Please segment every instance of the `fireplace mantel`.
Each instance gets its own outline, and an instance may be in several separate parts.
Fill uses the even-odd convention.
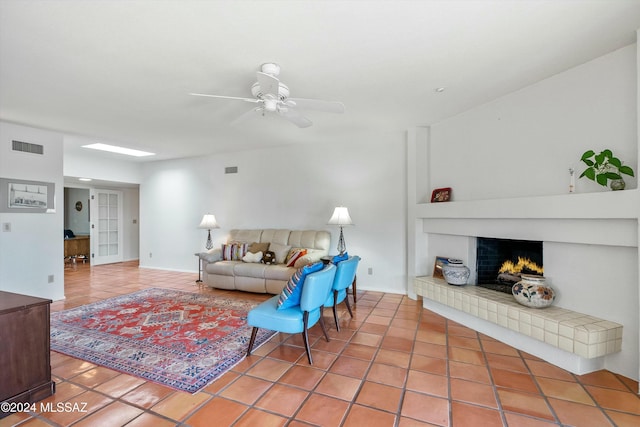
[[[419,203],[415,205],[415,218],[422,221],[422,232],[428,233],[546,241],[630,247],[638,247],[638,219],[640,215],[640,193],[636,190],[610,191],[601,192],[487,200],[457,201],[442,203]]]
[[[416,217],[427,219],[445,218],[450,219],[575,219],[638,219],[640,212],[640,198],[638,189],[618,191],[607,191],[592,193],[577,193],[557,195],[515,198],[456,201],[441,203],[420,203],[416,205]]]

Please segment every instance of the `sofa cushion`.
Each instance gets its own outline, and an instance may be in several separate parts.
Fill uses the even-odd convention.
[[[269,242],[265,242],[261,243],[257,242],[254,242],[249,245],[248,250],[248,251],[253,253],[262,252],[262,253],[266,252],[269,248]]]
[[[234,276],[234,268],[236,264],[242,264],[242,261],[219,261],[211,264],[207,264],[205,268],[207,273],[212,274],[227,276]]]
[[[283,264],[273,264],[268,267],[265,271],[264,276],[265,274],[265,279],[280,280],[286,282],[293,274],[297,269],[293,267],[287,267]]]
[[[307,275],[314,272],[319,271],[323,268],[323,263],[320,262],[305,266],[295,271],[295,272],[289,280],[281,293],[277,304],[279,309],[286,309],[300,304],[300,297],[301,297],[304,280]]]
[[[269,247],[270,251],[274,252],[276,259],[276,263],[279,264],[283,264],[289,251],[291,248],[290,246],[284,245],[277,243],[271,243]]]
[[[222,244],[222,259],[226,261],[230,261],[241,260],[246,255],[248,246],[246,243],[240,243],[236,242],[234,243],[226,244]]]
[[[289,242],[289,237],[292,230],[284,229],[263,229],[261,235],[260,242],[264,242],[277,243],[283,245],[287,245],[292,246]]]
[[[243,261],[247,263],[260,263],[263,257],[263,253],[264,252],[260,251],[256,253],[248,252],[242,259]]]
[[[235,263],[233,271],[236,277],[247,277],[258,278],[263,279],[265,270],[268,266],[264,264],[260,263]]]
[[[263,230],[257,229],[259,230],[232,229],[234,230],[230,230],[228,239],[226,243],[241,242],[259,242],[264,241],[261,239]]]

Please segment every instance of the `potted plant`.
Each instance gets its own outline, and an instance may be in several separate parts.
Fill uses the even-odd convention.
[[[580,178],[585,177],[603,186],[607,186],[611,179],[610,188],[613,190],[621,190],[625,188],[625,183],[621,175],[622,174],[634,177],[634,172],[631,167],[623,165],[619,159],[615,157],[610,149],[606,149],[597,154],[592,150],[585,151],[580,160],[585,163],[587,167],[580,176]]]

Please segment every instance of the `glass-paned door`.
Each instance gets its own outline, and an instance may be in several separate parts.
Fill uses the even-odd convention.
[[[112,190],[95,189],[91,191],[91,235],[92,257],[91,263],[95,265],[108,263],[121,262],[123,258],[122,244],[123,238],[122,232],[123,226],[123,208],[122,204],[123,196],[123,192]]]

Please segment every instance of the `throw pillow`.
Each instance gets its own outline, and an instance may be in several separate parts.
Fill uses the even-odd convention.
[[[245,243],[232,243],[228,244],[222,244],[222,260],[241,260],[246,254],[248,245]]]
[[[285,262],[287,267],[293,267],[298,259],[303,256],[306,255],[307,251],[306,249],[296,248],[290,250],[286,258]]]
[[[277,264],[281,264],[284,263],[286,256],[291,248],[291,246],[283,245],[276,243],[271,243],[269,247],[270,251],[274,252],[275,256],[275,260]]]
[[[266,252],[269,248],[269,242],[260,243],[256,242],[254,242],[249,245],[248,250],[248,251],[253,253],[262,252]]]
[[[303,286],[304,280],[307,275],[317,271],[320,271],[324,266],[322,262],[307,265],[297,270],[296,271],[289,280],[278,298],[277,309],[285,309],[299,305]]]
[[[337,255],[333,257],[332,262],[333,264],[337,264],[341,261],[343,261],[349,258],[349,256],[347,252],[345,252],[341,255]]]
[[[263,252],[260,251],[256,253],[248,252],[242,259],[243,261],[249,263],[258,263],[262,261],[263,256]]]

